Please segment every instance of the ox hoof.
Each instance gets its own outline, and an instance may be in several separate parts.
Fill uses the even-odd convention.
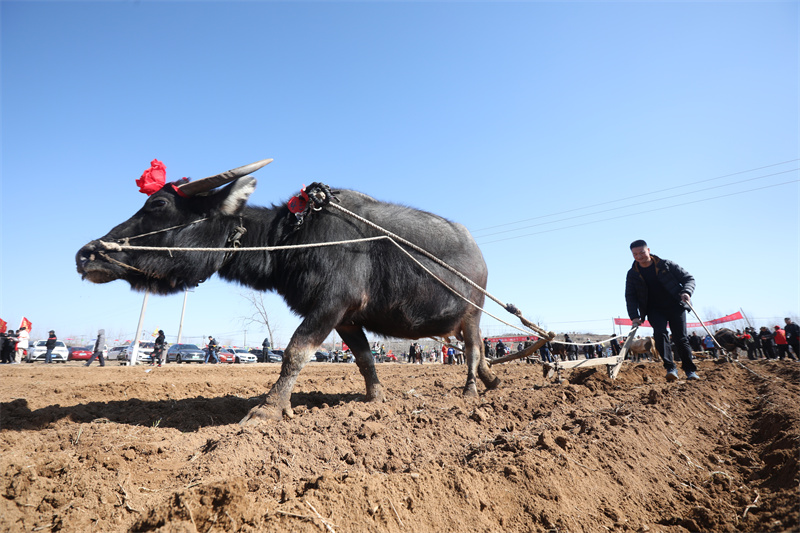
[[[477,397],[478,393],[477,388],[474,382],[473,382],[466,385],[465,386],[463,390],[462,395],[465,397]]]
[[[493,379],[482,379],[483,382],[487,390],[493,390],[498,388],[502,384],[502,380],[498,377],[494,375]]]
[[[240,421],[240,425],[257,425],[269,421],[279,421],[284,418],[282,417],[293,418],[294,414],[290,406],[282,408],[280,406],[265,404],[254,408]]]
[[[386,401],[386,396],[382,386],[378,386],[367,392],[366,399],[367,402],[376,403],[382,403]]]

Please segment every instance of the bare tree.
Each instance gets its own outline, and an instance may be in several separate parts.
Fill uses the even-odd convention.
[[[242,317],[243,323],[247,325],[255,323],[266,326],[271,346],[275,346],[273,334],[273,326],[270,320],[266,305],[264,301],[264,293],[259,291],[251,290],[240,295],[249,302],[251,306],[252,314],[249,316]]]

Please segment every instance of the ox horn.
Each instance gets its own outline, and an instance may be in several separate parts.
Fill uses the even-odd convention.
[[[228,183],[236,179],[252,173],[273,161],[273,159],[269,158],[216,175],[185,183],[177,187],[182,194],[186,196],[191,196],[199,193],[206,192]]]

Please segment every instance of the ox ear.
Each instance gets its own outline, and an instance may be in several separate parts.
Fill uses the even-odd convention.
[[[220,195],[221,197],[218,209],[223,215],[235,215],[240,213],[244,208],[250,195],[255,191],[257,180],[249,175],[236,180],[214,196]]]

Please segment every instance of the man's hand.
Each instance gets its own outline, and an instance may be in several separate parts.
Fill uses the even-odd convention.
[[[632,325],[633,327],[637,327],[641,325],[643,321],[642,320],[641,318],[636,318],[632,320]]]
[[[681,293],[681,301],[685,303],[690,304],[691,303],[691,299],[689,294],[687,293]]]

